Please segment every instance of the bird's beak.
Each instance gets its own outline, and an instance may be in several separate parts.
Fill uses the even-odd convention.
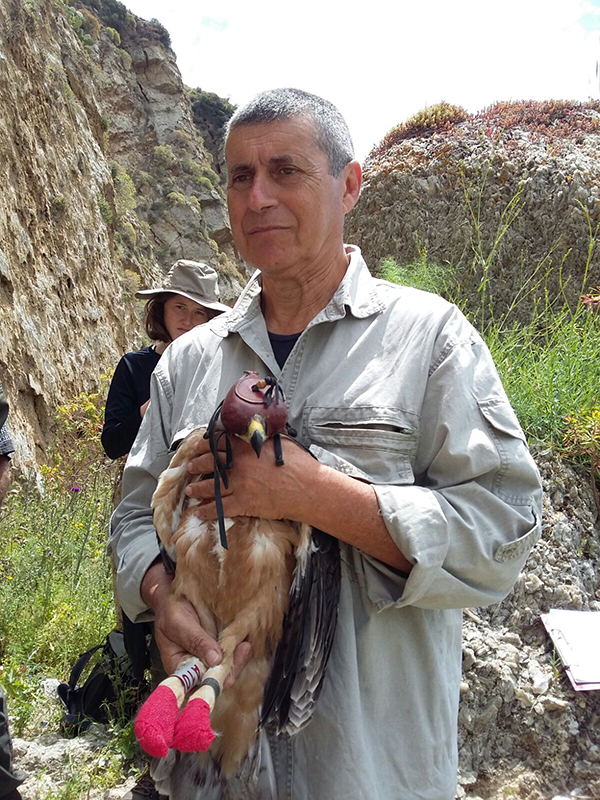
[[[251,445],[258,458],[259,456],[263,445],[267,438],[266,427],[264,420],[257,416],[254,416],[251,420],[248,429],[248,438]]]

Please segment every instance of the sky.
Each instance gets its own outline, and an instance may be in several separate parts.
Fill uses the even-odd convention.
[[[125,5],[137,16],[157,19],[168,29],[184,83],[229,98],[233,104],[243,104],[259,91],[288,85],[318,94],[333,102],[345,117],[352,133],[360,162],[391,128],[427,106],[444,100],[474,113],[498,101],[564,99],[583,101],[600,97],[596,63],[600,56],[600,0],[367,0],[361,3],[333,0],[300,0],[296,3],[274,0],[125,0]]]

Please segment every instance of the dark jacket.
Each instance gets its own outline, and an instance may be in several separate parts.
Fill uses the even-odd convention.
[[[0,429],[6,421],[8,414],[9,408],[1,383],[0,386]]]

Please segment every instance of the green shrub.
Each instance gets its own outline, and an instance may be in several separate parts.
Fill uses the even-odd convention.
[[[171,47],[171,39],[170,35],[168,31],[165,27],[160,21],[155,18],[150,19],[150,24],[154,31],[156,37],[161,43],[167,47]]]
[[[111,226],[113,218],[113,213],[109,204],[105,197],[99,193],[98,198],[98,204],[101,215],[104,221],[107,226]]]
[[[233,114],[236,108],[228,99],[220,97],[216,94],[211,92],[206,92],[198,88],[194,89],[190,89],[188,93],[192,107],[195,122],[201,129],[207,124],[211,125],[218,131],[223,131],[228,121]]]
[[[137,245],[137,235],[134,227],[131,222],[127,221],[123,221],[120,227],[123,238],[133,250]]]
[[[220,183],[220,179],[216,172],[207,164],[202,166],[202,174],[209,179],[214,186],[218,186]]]
[[[90,35],[91,39],[94,41],[98,40],[100,32],[100,22],[94,14],[85,8],[80,8],[79,11],[83,16],[82,28],[85,33]]]
[[[64,196],[60,195],[54,195],[50,200],[50,208],[52,215],[58,217],[63,215],[65,211],[67,206],[67,202]]]
[[[81,30],[84,20],[84,16],[80,11],[67,6],[67,11],[69,22],[74,31],[77,33]]]
[[[119,47],[119,55],[121,62],[123,66],[126,70],[130,70],[132,66],[132,62],[133,60],[130,54],[125,50]]]
[[[167,200],[173,204],[183,206],[187,205],[187,199],[185,195],[179,192],[173,191],[167,195]]]
[[[160,145],[153,148],[153,157],[159,167],[163,169],[171,169],[176,163],[176,159],[171,146],[169,145]]]
[[[455,125],[467,119],[469,115],[467,111],[461,107],[452,105],[445,102],[441,102],[426,108],[416,113],[405,122],[393,128],[384,138],[380,144],[371,152],[370,157],[381,154],[394,145],[405,139],[420,137],[442,131],[447,131]]]
[[[126,171],[115,160],[111,164],[111,173],[115,190],[115,201],[117,214],[121,215],[136,208],[137,204],[136,195],[136,189],[132,179]]]
[[[126,30],[128,23],[128,14],[126,6],[118,0],[86,0],[86,4],[93,8],[103,25],[112,27],[121,34]]]
[[[116,47],[120,47],[121,43],[121,37],[119,33],[116,29],[109,26],[105,26],[105,31],[108,37],[111,41]]]
[[[195,183],[199,186],[209,190],[210,191],[215,188],[213,184],[209,178],[205,176],[201,175],[195,178]]]

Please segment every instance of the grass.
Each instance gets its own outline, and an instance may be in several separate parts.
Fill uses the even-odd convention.
[[[567,415],[580,416],[593,408],[600,396],[600,318],[579,307],[574,314],[565,308],[526,326],[514,326],[507,330],[498,325],[492,325],[485,337],[507,392],[529,440],[562,448],[567,431]]]
[[[378,274],[384,279],[437,293],[458,304],[480,329],[489,347],[510,400],[530,441],[562,450],[571,439],[571,427],[574,419],[589,417],[600,402],[600,315],[582,303],[572,309],[567,302],[547,302],[530,323],[511,322],[511,308],[495,318],[493,313],[481,314],[479,308],[468,308],[460,298],[460,286],[456,284],[456,273],[450,266],[430,264],[425,251],[421,249],[419,259],[412,264],[399,266],[390,258],[383,260]],[[570,446],[569,457],[589,465],[591,453],[578,453]],[[493,311],[493,296],[489,292],[480,299]]]
[[[104,640],[116,623],[110,565],[107,550],[107,534],[112,505],[112,482],[106,474],[91,471],[89,480],[72,492],[70,482],[58,481],[59,475],[53,468],[48,476],[43,494],[17,486],[11,491],[0,512],[0,643],[2,650],[0,680],[6,691],[13,735],[32,738],[43,732],[57,731],[63,710],[57,698],[42,697],[41,682],[46,676],[66,680],[78,655]],[[126,774],[136,775],[143,766],[140,749],[134,736],[132,719],[120,714],[109,723],[108,744],[88,754],[68,754],[62,764],[51,766],[51,790],[35,795],[46,800],[79,800],[89,797],[91,792],[110,788],[122,782]]]
[[[32,738],[43,732],[58,731],[63,710],[57,698],[43,697],[40,684],[45,677],[66,681],[78,656],[103,641],[116,624],[110,561],[107,547],[114,481],[120,464],[108,461],[99,442],[109,375],[102,375],[98,393],[81,394],[56,410],[56,437],[48,455],[49,463],[41,467],[42,486],[21,485],[15,481],[0,511],[0,678],[6,692],[13,735]],[[108,744],[89,756],[69,755],[59,767],[52,765],[52,790],[37,795],[42,800],[78,800],[89,797],[92,790],[112,787],[143,764],[130,717],[123,711],[125,695],[118,691],[117,709],[109,724]]]
[[[47,482],[44,494],[40,497],[37,491],[17,488],[11,492],[1,512],[0,522],[3,532],[0,541],[0,641],[2,648],[2,680],[8,695],[16,733],[21,734],[36,721],[34,709],[39,681],[47,676],[66,680],[77,655],[103,640],[115,623],[109,560],[106,553],[108,522],[112,508],[110,486],[96,478],[76,491],[60,488],[51,481]]]

